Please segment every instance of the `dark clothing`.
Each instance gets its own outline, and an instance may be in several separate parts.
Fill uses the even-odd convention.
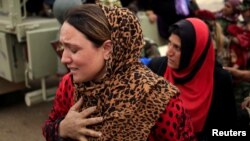
[[[38,15],[41,10],[42,10],[43,6],[43,0],[28,0],[26,3],[26,8],[27,12],[32,13],[34,13]]]
[[[43,0],[44,3],[50,6],[54,6],[53,5],[55,1],[56,0]]]
[[[232,79],[231,75],[225,70],[224,70],[220,64],[216,62],[215,64],[214,75],[214,88],[212,101],[211,106],[209,110],[208,116],[203,131],[199,136],[201,136],[201,138],[207,138],[211,137],[212,133],[212,129],[226,130],[235,129],[237,116],[235,100],[233,92]],[[149,62],[148,66],[152,71],[161,76],[163,76],[165,71],[167,67],[167,58],[165,57],[160,57],[158,58],[154,58]]]
[[[155,73],[161,76],[164,76],[165,70],[166,72],[167,64],[167,60],[165,56],[163,57],[158,57],[154,58],[149,62],[148,67]]]
[[[168,39],[169,35],[168,31],[168,27],[174,23],[182,19],[186,18],[186,16],[180,15],[179,16],[176,12],[175,4],[175,0],[138,0],[138,5],[139,9],[144,10],[152,10],[158,17],[157,22],[158,26],[158,30],[161,37],[165,38],[163,39]]]
[[[133,2],[137,0],[120,0],[121,3],[123,7],[126,7],[128,6]]]

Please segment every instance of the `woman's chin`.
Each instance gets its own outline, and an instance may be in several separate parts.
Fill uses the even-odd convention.
[[[168,63],[168,67],[172,69],[176,69],[178,68],[174,65],[170,63]]]
[[[75,75],[71,75],[73,76],[73,80],[75,83],[79,83],[82,82],[80,78]]]

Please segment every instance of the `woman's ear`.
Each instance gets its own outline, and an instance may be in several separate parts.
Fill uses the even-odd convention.
[[[111,40],[106,40],[103,44],[103,50],[104,52],[103,56],[104,54],[104,59],[107,60],[108,60],[111,55],[113,51],[113,47],[112,42]]]

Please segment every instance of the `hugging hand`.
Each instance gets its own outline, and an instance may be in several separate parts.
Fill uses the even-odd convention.
[[[103,121],[103,117],[86,118],[90,115],[96,110],[96,106],[92,107],[90,107],[81,111],[80,108],[83,102],[82,98],[81,98],[71,107],[69,111],[65,117],[61,122],[59,126],[59,134],[61,137],[75,139],[81,141],[87,141],[86,135],[87,136],[95,137],[99,137],[101,136],[101,132],[100,132],[93,130],[87,128],[86,126],[97,124]]]

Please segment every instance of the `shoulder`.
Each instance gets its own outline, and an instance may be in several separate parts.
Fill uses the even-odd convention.
[[[60,82],[59,87],[66,87],[73,86],[73,83],[72,78],[70,74],[71,73],[69,73],[65,74],[61,79]]]
[[[72,82],[70,73],[68,73],[63,76],[61,81],[71,81]]]
[[[65,74],[62,78],[57,89],[57,95],[62,95],[60,96],[66,95],[64,96],[69,97],[73,96],[74,91],[74,87],[72,79],[70,74],[68,73],[69,74]]]
[[[167,66],[167,59],[164,55],[164,57],[158,57],[152,58],[150,62],[149,62],[147,66],[155,73],[161,76],[163,76]]]
[[[171,98],[165,108],[164,112],[160,114],[160,118],[157,120],[156,125],[152,129],[151,133],[153,133],[155,134],[150,137],[153,137],[158,138],[159,137],[170,140],[193,140],[191,139],[195,137],[193,130],[193,129],[189,115],[187,114],[185,110],[182,102],[178,96],[176,96]]]

